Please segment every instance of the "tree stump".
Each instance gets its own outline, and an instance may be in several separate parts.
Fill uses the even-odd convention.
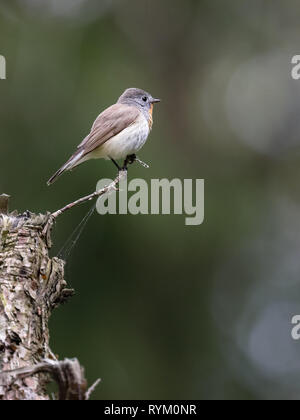
[[[48,320],[54,308],[63,303],[73,294],[73,290],[68,289],[64,277],[64,261],[57,258],[49,258],[49,250],[51,246],[50,233],[52,225],[51,214],[35,214],[28,211],[21,214],[16,212],[9,213],[8,208],[9,195],[0,195],[0,400],[46,400],[50,399],[46,391],[46,385],[51,376],[59,383],[59,399],[85,400],[89,395],[83,371],[76,359],[59,362],[49,347],[49,339]]]

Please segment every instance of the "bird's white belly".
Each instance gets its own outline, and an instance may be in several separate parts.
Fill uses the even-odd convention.
[[[137,121],[133,124],[122,131],[112,138],[110,139],[97,149],[93,151],[90,155],[91,158],[103,158],[110,159],[108,158],[119,159],[124,158],[128,155],[136,153],[145,143],[149,134],[149,126],[147,120],[142,114]]]

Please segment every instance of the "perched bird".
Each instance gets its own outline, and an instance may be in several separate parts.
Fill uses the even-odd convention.
[[[136,158],[135,154],[144,145],[151,130],[153,122],[152,114],[153,110],[153,104],[161,101],[152,97],[152,95],[140,89],[134,88],[128,88],[120,97],[116,103],[105,110],[98,116],[93,125],[90,132],[78,146],[76,151],[70,158],[49,180],[46,184],[50,185],[63,173],[74,168],[87,160],[100,158],[109,159],[117,166],[119,170],[127,168],[128,163],[132,163]],[[126,158],[125,162],[122,169],[115,160]]]

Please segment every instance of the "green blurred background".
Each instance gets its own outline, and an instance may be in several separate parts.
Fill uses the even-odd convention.
[[[54,186],[46,187],[47,178],[63,163],[86,134],[98,113],[114,102],[125,88],[134,86],[148,90],[163,101],[155,108],[153,132],[139,157],[151,165],[148,171],[138,165],[130,167],[129,178],[205,178],[205,223],[200,226],[184,226],[184,216],[102,216],[94,214],[66,265],[66,279],[77,295],[65,306],[58,309],[51,319],[51,347],[61,357],[77,357],[85,367],[89,383],[101,377],[103,381],[92,396],[96,399],[292,399],[300,396],[300,344],[291,338],[291,316],[300,313],[300,190],[300,83],[291,78],[291,57],[300,53],[300,5],[298,1],[268,0],[184,0],[0,0],[0,53],[7,59],[7,80],[0,80],[0,191],[12,195],[12,208],[37,212],[54,211],[71,201],[93,191],[98,179],[115,176],[115,167],[108,161],[92,161],[64,176]],[[55,228],[52,255],[56,254],[90,207],[85,204],[60,217]]]

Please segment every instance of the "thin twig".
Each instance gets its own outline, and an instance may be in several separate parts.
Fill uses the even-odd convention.
[[[104,194],[109,192],[112,190],[116,190],[116,186],[124,179],[126,179],[127,175],[127,171],[125,170],[121,170],[113,182],[107,186],[91,194],[81,198],[73,202],[68,204],[62,208],[51,214],[51,216],[53,220],[55,219],[66,211],[71,209],[75,206],[91,200],[97,197],[104,195]]]
[[[43,230],[44,237],[46,236],[49,228],[53,223],[55,219],[68,210],[69,210],[76,206],[85,202],[90,201],[95,198],[103,195],[113,190],[117,190],[117,185],[123,180],[127,179],[127,169],[123,169],[119,171],[117,176],[113,182],[100,190],[94,192],[71,203],[67,204],[67,205],[51,214],[47,223]],[[135,156],[134,160],[128,163],[132,163],[135,161],[140,164],[145,168],[149,168],[149,165],[142,161],[137,157]]]
[[[127,179],[127,170],[120,170],[117,176],[113,182],[107,186],[103,188],[77,200],[52,213],[49,218],[43,230],[43,234],[46,238],[55,219],[65,212],[80,204],[90,201],[95,198],[103,195],[113,190],[117,190],[117,185],[123,180]]]
[[[149,169],[149,165],[147,164],[141,160],[136,156],[135,161],[137,162],[142,166],[147,169]]]
[[[91,395],[95,390],[97,386],[98,386],[101,381],[100,377],[99,379],[97,379],[93,385],[88,389],[85,395],[87,401],[88,400],[89,400],[91,396]]]

